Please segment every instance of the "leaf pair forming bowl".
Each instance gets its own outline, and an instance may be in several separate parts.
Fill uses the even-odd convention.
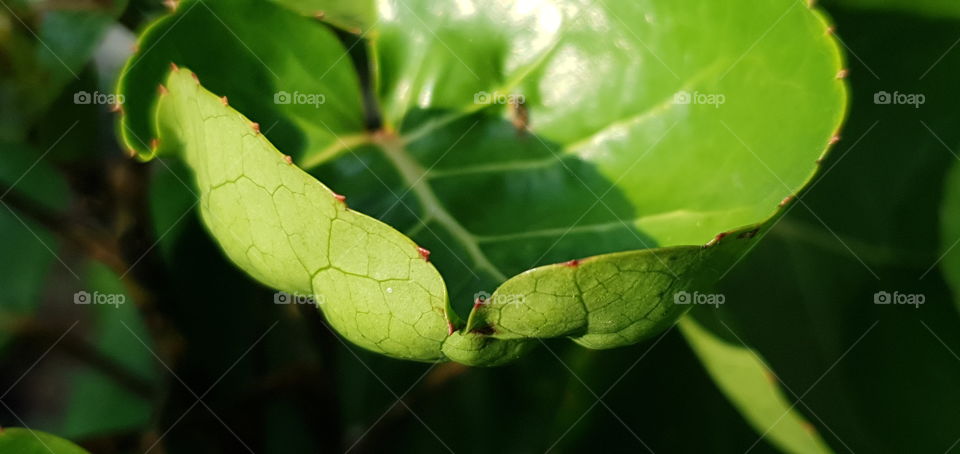
[[[841,56],[824,18],[801,1],[783,0],[753,2],[553,0],[485,2],[471,1],[384,0],[340,10],[335,2],[314,18],[272,2],[248,0],[229,2],[187,1],[146,30],[120,81],[120,91],[127,97],[120,129],[125,143],[145,160],[162,153],[180,153],[195,174],[204,223],[228,256],[242,269],[271,288],[314,297],[332,326],[349,340],[368,349],[399,358],[493,366],[515,359],[542,338],[568,337],[592,349],[633,344],[664,329],[704,298],[709,285],[724,275],[758,239],[783,205],[809,181],[843,121],[847,97]],[[339,33],[323,20],[355,28]]]

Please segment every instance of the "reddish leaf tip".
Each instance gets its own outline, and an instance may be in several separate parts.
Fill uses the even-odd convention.
[[[227,96],[222,96],[220,99],[221,103],[225,106],[229,106],[229,102]]]
[[[835,135],[831,137],[829,141],[829,145],[834,145],[840,141],[841,139],[842,138],[838,135]]]
[[[448,328],[448,335],[453,335],[454,331],[455,333],[455,328],[453,323],[448,320],[447,322]]]
[[[287,155],[283,155],[283,158],[285,162],[289,165],[291,165],[293,164],[293,160],[291,156]]]
[[[159,139],[157,138],[153,138],[150,143],[150,148],[155,151],[156,150],[159,148]]]
[[[581,264],[579,259],[573,259],[564,263],[564,266],[571,267],[577,267]]]
[[[791,195],[786,197],[779,203],[779,207],[783,207],[789,204],[794,199],[794,195]]]
[[[160,96],[166,95],[169,93],[167,89],[163,84],[159,84],[158,87],[158,92]]]
[[[251,122],[250,125],[250,126],[255,133],[258,134],[261,132],[259,123],[255,122]]]
[[[170,65],[171,71],[175,72],[179,72],[179,66],[175,63],[174,62],[170,62]]]
[[[836,78],[839,79],[844,79],[849,75],[849,71],[847,69],[843,69],[837,73]]]
[[[705,247],[709,247],[720,243],[728,234],[728,232],[723,232],[718,234],[712,239],[712,240],[705,245]]]
[[[429,261],[429,260],[431,253],[430,251],[422,247],[417,246],[419,247],[417,249],[419,254],[425,261]]]

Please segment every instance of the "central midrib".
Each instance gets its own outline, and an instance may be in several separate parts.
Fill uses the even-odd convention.
[[[478,239],[453,217],[440,202],[429,183],[427,172],[407,151],[404,147],[401,139],[395,136],[388,136],[377,140],[385,155],[392,163],[399,173],[404,182],[417,197],[423,208],[425,217],[440,225],[452,235],[465,249],[472,262],[478,269],[486,272],[501,282],[506,280],[507,276],[498,269],[489,259],[480,247]]]

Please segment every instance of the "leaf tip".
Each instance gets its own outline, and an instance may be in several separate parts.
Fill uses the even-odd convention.
[[[110,111],[114,113],[124,114],[123,106],[119,101],[111,105]]]
[[[337,201],[345,205],[346,205],[346,196],[340,194],[334,193],[333,196]]]
[[[261,131],[259,123],[255,122],[251,122],[250,125],[251,129],[253,130],[255,134],[259,134],[262,132]]]
[[[163,0],[163,4],[169,11],[174,12],[178,7],[181,1],[177,0]]]
[[[198,77],[196,73],[195,72],[191,72],[191,76],[194,80],[197,85],[200,85],[200,82]]]
[[[222,105],[225,106],[229,106],[229,102],[227,96],[222,96],[220,99]]]
[[[847,78],[849,74],[849,70],[847,69],[842,69],[837,73],[836,78],[836,79],[840,80],[845,79]]]
[[[563,265],[567,267],[572,267],[574,268],[579,266],[580,264],[580,260],[578,259],[573,259],[564,263]]]
[[[834,145],[840,141],[841,140],[841,136],[836,134],[829,139],[828,143],[830,146]]]
[[[162,84],[159,84],[158,87],[158,92],[160,96],[166,95],[169,93],[167,88]]]
[[[293,164],[293,160],[291,156],[289,155],[283,155],[283,159],[288,165],[292,165]]]
[[[739,239],[751,239],[755,237],[759,232],[761,228],[755,228],[755,229],[748,231],[740,233],[737,237]]]
[[[159,139],[157,138],[153,138],[150,143],[150,146],[151,150],[155,152],[159,147]]]
[[[720,243],[728,234],[728,232],[723,232],[718,234],[711,240],[706,244],[705,243],[704,248],[711,247],[715,245]]]
[[[324,20],[326,16],[326,12],[322,10],[319,10],[314,13],[313,17],[318,20]]]
[[[793,201],[794,197],[793,195],[790,195],[781,200],[781,201],[778,206],[782,208],[783,207],[784,207]]]
[[[170,64],[171,71],[175,73],[178,73],[180,68],[179,67],[177,64],[171,61]]]
[[[455,331],[455,327],[453,323],[447,319],[448,335],[453,335],[453,334]]]
[[[431,253],[429,250],[418,246],[417,250],[420,257],[424,259],[425,261],[429,262],[429,260]]]

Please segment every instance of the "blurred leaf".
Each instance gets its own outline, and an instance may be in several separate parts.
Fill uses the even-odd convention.
[[[46,276],[52,264],[57,260],[58,242],[48,231],[21,210],[27,206],[35,206],[44,211],[64,211],[68,201],[68,189],[62,177],[44,160],[42,155],[29,147],[16,143],[1,143],[3,156],[0,162],[0,234],[4,239],[0,244],[0,289],[0,324],[16,323],[17,319],[27,316],[36,309]],[[0,332],[0,343],[4,342],[9,331],[3,328]]]
[[[744,345],[735,336],[721,336],[724,330],[720,327],[713,315],[701,310],[693,313],[681,320],[680,329],[716,383],[758,433],[762,434],[785,452],[806,453],[826,453],[832,451],[816,433],[811,431],[814,427],[805,420],[789,399],[795,396],[786,396],[781,389],[776,377],[757,353]],[[707,330],[703,324],[708,324],[712,327]]]
[[[151,339],[137,309],[115,274],[103,265],[91,261],[85,272],[82,290],[94,299],[90,305],[84,307],[95,312],[93,325],[91,329],[91,343],[100,353],[145,382],[156,382],[158,367],[154,357],[141,342],[151,345]],[[88,437],[144,428],[152,413],[152,402],[117,383],[113,378],[87,367],[76,372],[73,376],[61,428],[55,431],[73,439],[82,439]]]
[[[960,248],[957,247],[960,243],[960,162],[954,164],[952,169],[948,176],[944,191],[944,199],[941,211],[941,226],[942,230],[941,237],[943,254],[941,258],[942,262],[942,273],[947,282],[952,286],[955,302],[960,310]]]
[[[0,452],[22,454],[89,454],[88,452],[68,441],[47,433],[14,427],[0,430]]]
[[[73,4],[66,2],[30,2],[8,6],[0,11],[0,63],[12,70],[0,74],[0,109],[5,120],[0,128],[0,139],[22,139],[25,133],[71,81],[80,79],[80,74],[108,29],[126,6],[128,0],[110,0],[103,2],[85,2]]]

